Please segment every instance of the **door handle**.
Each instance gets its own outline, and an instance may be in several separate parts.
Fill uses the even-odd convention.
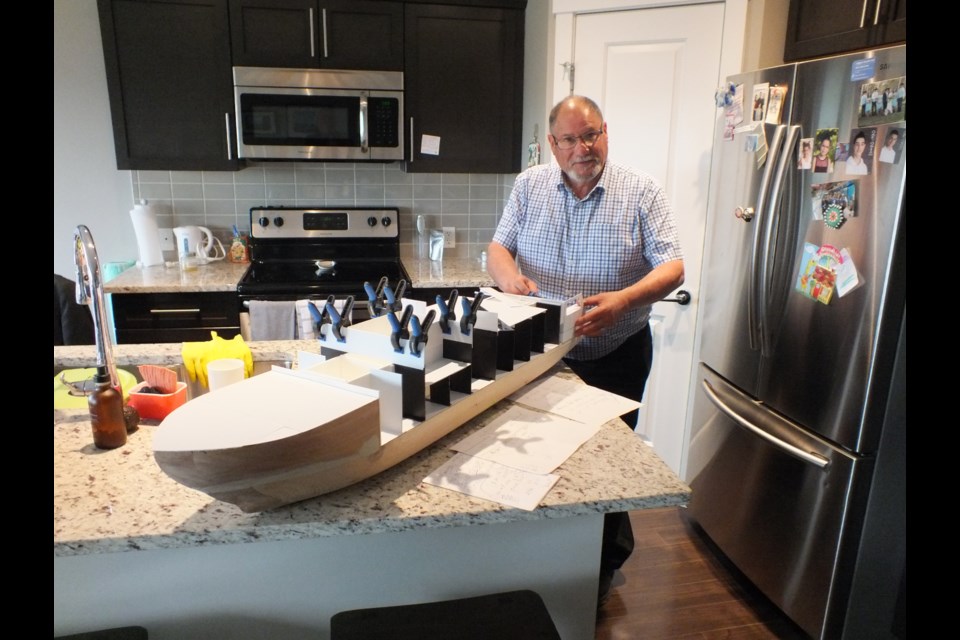
[[[830,461],[826,458],[814,452],[805,451],[776,437],[760,427],[755,425],[741,415],[727,404],[714,389],[708,380],[701,380],[701,386],[710,401],[723,413],[742,427],[791,456],[822,469],[826,469]]]
[[[668,298],[663,298],[660,302],[674,302],[679,304],[683,306],[690,304],[692,298],[691,294],[687,291],[681,289],[676,292],[675,296]]]

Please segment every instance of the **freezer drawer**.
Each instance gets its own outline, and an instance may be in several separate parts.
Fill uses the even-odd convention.
[[[703,445],[715,453],[703,461],[690,483],[693,490],[689,513],[723,552],[757,587],[814,638],[825,637],[828,627],[842,620],[842,610],[849,592],[848,548],[860,527],[864,490],[873,461],[857,457],[785,420],[732,386],[701,363],[695,417],[699,428],[690,449]]]

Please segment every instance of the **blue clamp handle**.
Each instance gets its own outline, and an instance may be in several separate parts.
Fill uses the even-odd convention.
[[[391,338],[391,343],[396,353],[403,353],[403,348],[400,342],[401,327],[400,322],[393,311],[388,311],[386,314],[392,329]]]

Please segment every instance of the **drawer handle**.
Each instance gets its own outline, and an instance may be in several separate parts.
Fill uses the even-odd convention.
[[[198,308],[185,308],[183,309],[151,309],[150,312],[152,314],[170,314],[185,313],[198,314],[201,310]]]

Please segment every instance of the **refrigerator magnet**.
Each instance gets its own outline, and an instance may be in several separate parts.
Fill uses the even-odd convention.
[[[838,296],[842,297],[849,293],[861,285],[858,272],[852,258],[847,248],[840,249],[841,262],[836,268],[836,288]]]
[[[768,104],[765,122],[774,125],[780,124],[781,120],[781,113],[787,91],[786,86],[778,86],[776,85],[769,88]]]
[[[763,122],[765,118],[767,107],[769,88],[769,83],[761,83],[753,86],[752,96],[752,102],[751,121],[756,122]]]
[[[796,282],[795,289],[803,295],[826,305],[830,303],[836,286],[836,269],[842,260],[840,251],[830,245],[817,246],[806,242],[801,260],[801,269]]]

